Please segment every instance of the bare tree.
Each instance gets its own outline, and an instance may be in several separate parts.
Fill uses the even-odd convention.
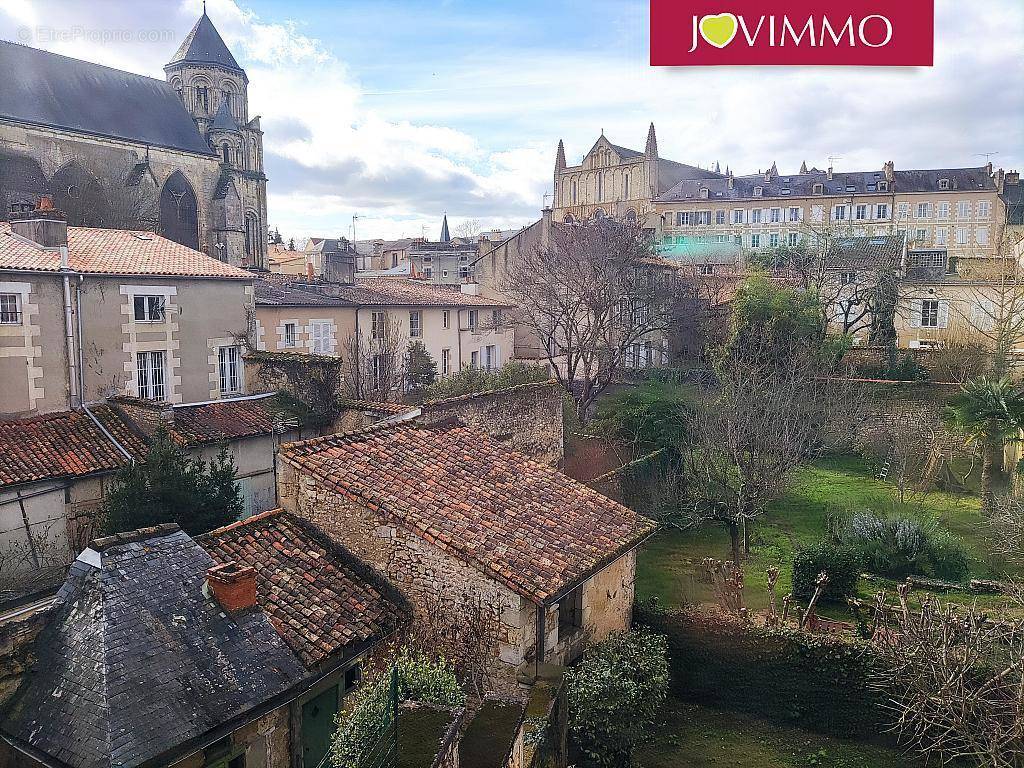
[[[156,231],[159,219],[159,198],[155,181],[147,163],[138,160],[134,155],[126,155],[119,162],[103,163],[86,158],[77,158],[71,162],[78,168],[68,180],[67,189],[57,190],[69,222],[75,224],[115,229]]]
[[[455,230],[456,236],[468,239],[476,238],[480,233],[482,229],[482,225],[480,219],[467,219],[460,224]]]
[[[59,583],[73,556],[67,541],[54,530],[58,521],[50,521],[44,524],[5,534],[4,539],[0,544],[0,600],[34,591]]]
[[[579,226],[559,226],[553,230],[550,244],[539,246],[511,264],[499,283],[501,292],[519,306],[519,322],[538,339],[559,383],[575,400],[577,415],[583,423],[589,420],[596,398],[607,388],[616,373],[630,361],[637,365],[663,353],[660,335],[668,328],[669,298],[675,286],[674,269],[653,258],[649,237],[638,223],[600,218]]]
[[[887,699],[895,731],[928,758],[936,758],[941,765],[961,761],[991,768],[1018,768],[1024,764],[1024,621],[992,621],[975,607],[942,605],[928,597],[918,612],[910,607],[908,584],[898,588],[898,606],[889,605],[883,592],[877,598],[873,645],[878,659],[872,681]]]
[[[349,397],[385,403],[401,395],[405,388],[408,340],[398,319],[390,314],[383,312],[375,313],[368,333],[352,333],[345,343],[343,355],[344,386]]]

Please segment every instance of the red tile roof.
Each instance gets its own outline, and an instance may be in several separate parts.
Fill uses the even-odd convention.
[[[158,426],[164,425],[179,445],[187,446],[225,442],[263,435],[269,435],[293,422],[291,415],[278,408],[274,394],[240,397],[196,404],[168,405],[126,396],[118,396],[110,400],[113,406],[137,431],[151,439],[156,433]],[[174,422],[163,421],[161,413],[169,409]]]
[[[13,421],[0,422],[0,487],[39,481],[83,476],[98,472],[114,471],[128,463],[127,458],[89,417],[84,411],[68,411]],[[110,433],[136,458],[146,456],[146,445],[108,406],[93,406],[90,410]]]
[[[655,524],[618,503],[548,467],[509,449],[480,432],[461,426],[431,428],[405,423],[283,445],[280,457],[326,486],[375,512],[380,518],[414,533],[534,602],[545,602],[584,580],[594,571],[630,548],[651,532]]]
[[[153,233],[78,227],[68,227],[68,246],[69,266],[73,271],[91,274],[213,277],[228,279],[252,280],[252,274]],[[9,224],[0,222],[0,269],[56,272],[60,267],[60,254],[56,251],[43,249],[13,235]]]
[[[360,650],[360,644],[386,637],[403,622],[409,613],[406,603],[383,579],[309,523],[280,510],[260,514],[197,538],[198,542],[218,564],[231,560],[254,567],[257,577],[257,598],[261,607],[284,640],[308,667],[340,652]]]

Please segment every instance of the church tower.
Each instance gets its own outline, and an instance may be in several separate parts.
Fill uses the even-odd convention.
[[[220,163],[220,173],[214,188],[207,190],[196,190],[200,203],[200,215],[207,223],[207,245],[209,254],[230,263],[254,269],[264,269],[266,262],[267,239],[266,178],[263,169],[263,140],[258,116],[250,120],[248,112],[248,79],[203,8],[202,15],[164,69],[167,80],[176,92]]]

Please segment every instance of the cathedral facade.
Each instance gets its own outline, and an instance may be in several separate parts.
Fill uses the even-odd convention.
[[[0,92],[0,220],[8,217],[12,209],[34,204],[47,194],[73,225],[154,231],[234,265],[257,269],[265,269],[267,207],[262,135],[258,117],[249,118],[247,97],[248,79],[205,12],[164,68],[165,82],[0,40],[0,69],[8,81]]]

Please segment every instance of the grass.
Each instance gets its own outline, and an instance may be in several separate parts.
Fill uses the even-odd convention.
[[[751,555],[745,566],[745,595],[748,607],[757,611],[767,606],[766,569],[775,565],[781,572],[777,593],[780,597],[790,591],[792,556],[799,547],[818,541],[825,532],[830,512],[868,508],[878,512],[904,513],[933,518],[964,542],[969,555],[971,578],[997,578],[1019,574],[992,556],[991,535],[975,496],[938,491],[899,501],[894,485],[875,479],[872,465],[859,456],[827,457],[799,471],[789,491],[753,525],[751,540]],[[637,599],[655,596],[666,606],[716,601],[710,586],[697,577],[701,561],[707,557],[727,559],[731,556],[728,535],[724,528],[710,524],[694,531],[668,531],[651,540],[637,559]],[[860,596],[869,599],[882,586],[892,586],[886,580],[861,581]],[[979,604],[1000,604],[1005,601],[997,596],[979,597]],[[824,607],[823,613],[845,615],[845,607]],[[951,593],[952,599],[973,600],[973,595]]]
[[[829,766],[833,768],[915,768],[918,763],[907,760],[898,752],[878,746],[842,740],[776,725],[752,716],[718,711],[670,699],[665,708],[666,722],[653,743],[646,745],[638,756],[638,763],[645,768],[806,768],[810,766]]]

